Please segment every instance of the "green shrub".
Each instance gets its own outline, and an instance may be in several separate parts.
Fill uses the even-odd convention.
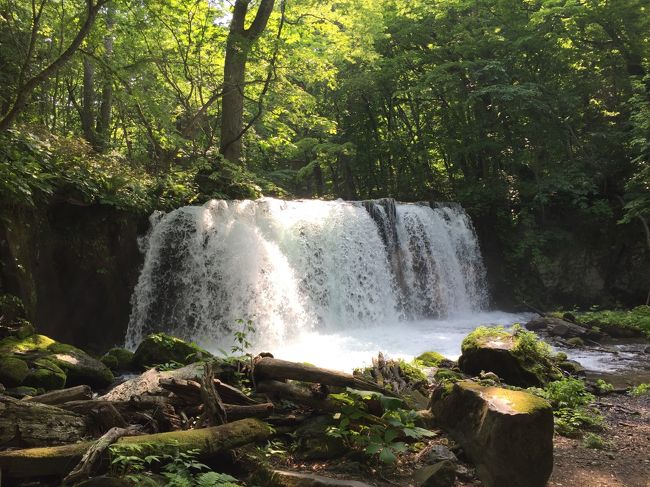
[[[606,449],[607,445],[604,439],[600,435],[593,433],[587,433],[584,438],[583,443],[584,448],[596,449]]]
[[[650,393],[650,383],[643,383],[631,388],[630,391],[630,395],[637,397]]]

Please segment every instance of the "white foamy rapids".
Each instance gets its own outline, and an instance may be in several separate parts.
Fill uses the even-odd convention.
[[[380,200],[361,203],[310,200],[287,201],[266,198],[256,201],[211,201],[200,207],[184,207],[163,215],[152,215],[150,232],[143,243],[145,262],[132,299],[133,307],[125,344],[133,349],[146,334],[161,331],[194,341],[211,350],[229,349],[233,342],[233,332],[240,330],[237,319],[252,319],[256,328],[253,340],[256,349],[284,349],[306,336],[354,336],[355,329],[378,333],[387,326],[399,333],[418,321],[480,311],[486,304],[485,275],[477,242],[469,219],[459,205],[431,207]]]

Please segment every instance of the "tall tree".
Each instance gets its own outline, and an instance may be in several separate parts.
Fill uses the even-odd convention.
[[[7,112],[3,114],[0,120],[0,132],[9,129],[17,117],[24,109],[32,93],[37,87],[45,82],[67,63],[79,48],[91,30],[99,10],[110,0],[86,0],[86,12],[75,36],[66,49],[44,68],[30,76],[35,48],[41,27],[41,19],[48,0],[32,0],[31,5],[32,18],[31,23],[31,32],[29,38],[27,51],[19,73],[13,102]]]
[[[264,30],[274,6],[274,0],[261,0],[254,19],[249,28],[245,27],[246,18],[251,0],[236,0],[227,41],[224,69],[224,86],[222,98],[221,136],[220,151],[225,158],[232,162],[240,162],[242,150],[243,122],[244,96],[246,64],[252,45],[260,36]]]

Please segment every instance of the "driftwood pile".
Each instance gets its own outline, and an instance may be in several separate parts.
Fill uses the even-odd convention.
[[[150,445],[172,444],[181,449],[198,449],[203,457],[268,438],[272,433],[271,424],[277,431],[300,420],[294,408],[287,413],[285,405],[289,402],[306,411],[332,412],[340,408],[339,403],[329,395],[346,387],[392,394],[376,383],[344,373],[277,359],[267,354],[253,358],[242,368],[242,361],[237,364],[236,376],[247,378],[252,387],[248,394],[228,383],[224,378],[233,376],[232,364],[228,365],[223,360],[194,364],[172,372],[162,372],[152,369],[116,387],[103,396],[95,397],[88,386],[78,386],[20,400],[0,394],[0,450],[0,479],[64,478],[63,484],[71,484],[95,475],[107,466],[107,449],[112,443]]]

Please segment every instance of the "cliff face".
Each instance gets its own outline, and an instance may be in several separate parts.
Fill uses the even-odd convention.
[[[137,280],[143,257],[138,248],[137,238],[146,232],[148,223],[146,215],[127,212],[103,205],[77,206],[65,203],[60,203],[34,208],[5,208],[0,211],[0,292],[14,294],[22,299],[29,319],[35,324],[40,332],[61,341],[99,352],[123,341],[130,312],[130,297]]]
[[[523,301],[546,310],[561,306],[567,308],[575,306],[586,308],[595,305],[605,308],[638,306],[645,303],[650,289],[650,253],[642,226],[636,222],[623,225],[617,224],[617,218],[604,219],[600,221],[584,221],[575,214],[566,213],[560,218],[550,219],[534,231],[515,228],[505,232],[497,217],[486,215],[472,216],[481,247],[494,306],[498,308],[519,307]]]

